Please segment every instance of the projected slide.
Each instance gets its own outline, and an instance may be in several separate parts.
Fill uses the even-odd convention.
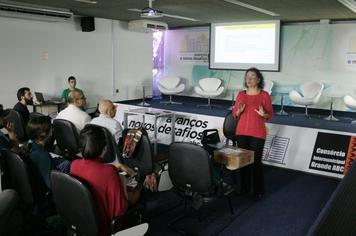
[[[273,70],[275,71],[279,69],[279,32],[280,26],[279,21],[267,21],[262,22],[229,23],[213,24],[211,26],[210,68],[217,69],[246,69],[250,67],[257,67],[263,70]]]

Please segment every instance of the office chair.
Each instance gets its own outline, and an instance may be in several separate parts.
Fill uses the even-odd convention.
[[[67,120],[61,119],[54,119],[53,122],[54,134],[57,144],[60,149],[60,150],[64,152],[64,158],[69,159],[67,160],[71,161],[78,158],[75,154],[79,153],[79,135],[77,130],[73,123]]]
[[[229,111],[225,116],[224,122],[223,125],[223,133],[226,138],[226,143],[227,145],[230,139],[232,141],[234,146],[236,145],[236,130],[238,122],[238,119],[235,119],[232,113],[232,111]]]
[[[0,170],[1,186],[1,190],[9,188],[8,179],[6,171],[5,172],[6,168],[5,157],[3,156],[3,152],[4,151],[0,150]],[[8,142],[8,140],[4,137],[1,134],[0,136],[1,142]]]
[[[39,117],[46,116],[44,114],[37,112],[31,112],[30,115],[30,119],[34,117]]]
[[[35,170],[32,166],[30,162],[26,162],[17,154],[9,150],[3,149],[2,152],[2,157],[4,157],[5,167],[4,171],[6,176],[8,186],[6,187],[16,190],[21,200],[21,207],[25,210],[26,214],[30,214],[32,209],[35,207],[38,209],[37,215],[49,215],[53,212],[50,205],[51,197],[47,188],[44,182],[40,176]]]
[[[356,161],[354,160],[350,168],[333,193],[323,209],[309,230],[307,236],[318,236],[347,235],[351,236],[355,235],[356,229],[355,219],[356,205],[355,199],[356,197]]]
[[[26,126],[24,121],[20,113],[12,109],[6,118],[7,121],[14,123],[14,129],[17,139],[21,142],[25,142],[28,140],[26,132]]]
[[[7,189],[1,192],[0,193],[0,235],[20,235],[22,228],[23,221],[23,217],[21,212],[19,208],[19,205],[20,199],[16,191],[12,189]]]
[[[106,128],[98,125],[92,124],[88,124],[84,127],[92,126],[93,127],[99,127],[103,130],[105,134],[107,147],[107,151],[103,159],[103,162],[106,163],[111,163],[117,161],[121,163],[122,163],[122,158],[121,154],[118,149],[118,146],[115,141],[114,137],[110,131]]]
[[[130,167],[132,169],[137,171],[139,175],[141,180],[147,175],[149,175],[153,173],[154,169],[153,156],[153,152],[151,143],[147,134],[143,133],[142,134],[140,141],[137,143],[136,148],[131,158],[122,158],[123,163]],[[126,135],[129,129],[125,129],[123,132],[123,140],[125,140]],[[120,148],[120,152],[122,153],[122,148]]]
[[[225,144],[220,141],[220,139],[219,134],[217,129],[207,129],[203,131],[202,136],[202,140],[201,142],[204,148],[211,154],[213,154],[213,151],[222,147],[225,145],[228,145],[230,139],[235,147],[236,143],[236,130],[238,122],[238,119],[235,119],[232,114],[232,111],[228,111],[225,117],[223,125],[223,133],[226,138],[226,142]]]
[[[170,222],[169,226],[175,229],[173,224],[183,218],[186,212],[187,201],[191,199],[192,201],[197,196],[203,197],[202,204],[221,197],[226,197],[227,201],[228,201],[230,213],[233,214],[233,209],[229,195],[232,191],[232,189],[223,189],[222,180],[218,187],[219,191],[216,191],[216,186],[213,186],[209,154],[205,149],[200,146],[190,143],[175,142],[170,145],[168,163],[169,167],[168,171],[174,187],[184,198],[184,215],[177,218]],[[201,207],[197,206],[199,216]]]
[[[88,187],[85,182],[69,175],[56,171],[52,171],[51,174],[52,188],[53,196],[56,208],[59,215],[63,221],[69,233],[75,235],[98,236],[100,231],[98,212],[96,203]],[[116,227],[124,217],[117,217],[112,220],[112,227],[110,230],[113,235],[117,231]],[[136,233],[131,235],[137,235]]]
[[[141,182],[144,181],[145,177],[154,173],[157,179],[158,183],[158,191],[165,191],[171,189],[172,187],[171,181],[168,175],[167,168],[167,160],[159,160],[155,159],[152,148],[152,145],[147,134],[143,133],[141,139],[137,145],[132,157],[130,158],[122,158],[122,162],[134,170],[138,173],[137,180]],[[123,132],[123,136],[122,140],[124,141],[127,133],[129,129],[125,129]],[[123,144],[120,144],[120,155],[122,152]]]

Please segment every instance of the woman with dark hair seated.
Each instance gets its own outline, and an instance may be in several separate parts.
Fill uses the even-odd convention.
[[[80,133],[80,147],[84,159],[77,159],[72,162],[70,171],[71,175],[79,178],[88,184],[98,206],[100,225],[100,235],[110,235],[110,223],[113,218],[124,215],[128,207],[128,201],[133,204],[137,202],[139,195],[139,191],[132,195],[129,193],[127,196],[126,186],[124,186],[122,178],[119,176],[118,169],[114,166],[110,164],[105,164],[101,162],[106,152],[106,141],[105,134],[101,127],[87,126]]]
[[[53,159],[50,154],[45,148],[46,144],[50,141],[52,137],[52,133],[51,118],[47,116],[40,116],[36,117],[32,117],[28,123],[26,129],[28,137],[30,141],[27,145],[21,148],[20,153],[21,156],[29,158],[31,165],[37,172],[41,177],[45,184],[48,189],[51,189],[50,172],[54,169],[64,172],[68,173],[70,163],[63,159]]]

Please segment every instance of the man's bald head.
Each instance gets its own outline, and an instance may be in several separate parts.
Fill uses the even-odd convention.
[[[68,98],[68,103],[71,104],[72,104],[82,109],[84,109],[86,103],[86,99],[83,93],[79,91],[73,91],[69,93]]]
[[[114,117],[116,113],[116,107],[111,101],[107,99],[104,99],[99,102],[99,110],[100,114],[106,115],[112,117]]]

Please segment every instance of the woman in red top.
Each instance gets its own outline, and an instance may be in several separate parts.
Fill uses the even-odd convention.
[[[131,203],[135,203],[125,196],[126,189],[118,173],[118,169],[114,166],[110,164],[105,164],[101,162],[102,158],[105,156],[106,150],[106,141],[104,131],[99,127],[87,126],[80,132],[80,147],[84,159],[78,159],[73,161],[71,165],[70,174],[85,181],[88,185],[98,206],[99,219],[100,223],[100,236],[106,236],[111,235],[110,230],[110,223],[113,218],[124,215],[128,206],[128,199]]]
[[[261,198],[264,193],[264,180],[262,162],[262,157],[264,145],[266,137],[266,131],[265,122],[272,118],[273,110],[270,96],[267,92],[263,90],[264,84],[264,80],[263,76],[259,70],[255,68],[251,68],[246,71],[244,80],[246,89],[238,93],[233,110],[233,115],[239,119],[238,125],[236,130],[237,142],[238,146],[242,148],[254,151],[254,163],[241,169],[241,192],[250,192],[251,186],[251,176],[253,181],[253,192],[256,197]]]

